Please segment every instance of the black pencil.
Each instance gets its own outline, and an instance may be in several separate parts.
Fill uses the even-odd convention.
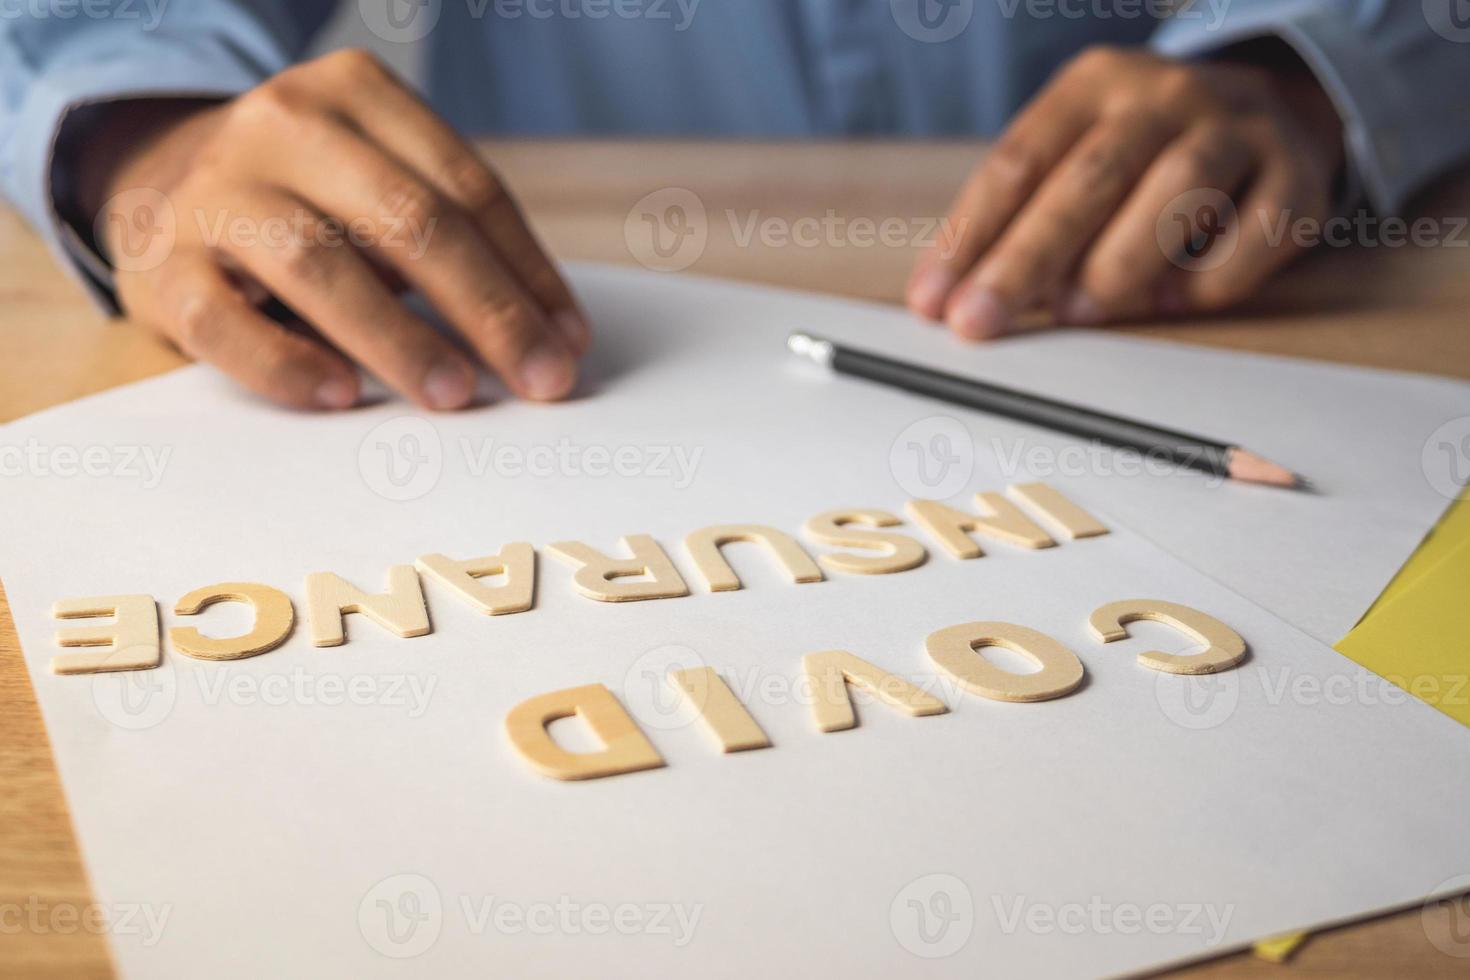
[[[830,367],[835,372],[862,378],[948,402],[1143,453],[1149,457],[1232,479],[1298,489],[1309,487],[1303,477],[1240,446],[1185,433],[984,382],[907,363],[798,332],[788,337],[788,347],[793,353]]]

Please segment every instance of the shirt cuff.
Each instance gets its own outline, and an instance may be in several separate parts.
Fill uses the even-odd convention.
[[[1205,19],[1170,18],[1154,35],[1150,45],[1161,54],[1179,58],[1204,56],[1235,43],[1275,36],[1290,46],[1318,80],[1342,119],[1349,185],[1360,185],[1379,214],[1395,214],[1415,187],[1429,176],[1411,162],[1425,157],[1412,145],[1416,133],[1403,123],[1418,116],[1418,108],[1402,77],[1362,35],[1350,18],[1314,3],[1281,1],[1213,26]]]
[[[51,69],[31,87],[17,121],[6,180],[8,195],[46,242],[53,254],[104,311],[114,313],[118,311],[107,266],[62,216],[56,194],[65,188],[65,175],[55,174],[57,144],[63,126],[77,110],[120,100],[156,97],[228,97],[253,88],[266,73],[221,43],[208,39],[140,54],[137,50],[91,59],[85,56],[68,59],[72,63]],[[86,152],[85,134],[78,134],[77,152]]]

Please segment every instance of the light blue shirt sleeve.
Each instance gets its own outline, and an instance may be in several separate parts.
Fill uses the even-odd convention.
[[[1151,43],[1162,54],[1180,57],[1201,55],[1241,41],[1274,35],[1291,46],[1318,79],[1342,116],[1349,163],[1375,209],[1383,215],[1397,213],[1413,192],[1470,155],[1470,5],[1460,0],[1199,0],[1186,11],[1162,24]]]
[[[176,0],[88,0],[84,4],[42,0],[26,6],[24,16],[12,13],[0,19],[0,192],[18,207],[68,268],[81,273],[76,263],[88,264],[84,250],[56,213],[51,163],[57,137],[68,114],[92,104],[140,96],[226,96],[242,92],[293,62],[334,5],[330,0]],[[99,283],[84,273],[84,284],[97,295]]]
[[[550,0],[485,0],[481,3],[378,0],[353,4],[364,24],[387,43],[421,43],[426,49],[429,95],[436,109],[465,133],[781,137],[994,135],[1062,63],[1090,44],[1151,45],[1161,53],[1188,58],[1263,35],[1283,38],[1318,76],[1343,117],[1351,170],[1380,212],[1393,212],[1422,185],[1470,153],[1470,19],[1462,14],[1467,0],[1194,0],[1160,24],[1147,3],[1128,18],[1088,4],[1070,4],[1068,16],[1041,16],[1024,3],[962,2],[935,5],[926,0],[676,0],[571,6]],[[105,301],[106,273],[57,214],[57,194],[67,190],[52,163],[58,133],[84,133],[85,106],[132,96],[235,95],[297,60],[337,3],[326,0],[29,0],[24,11],[0,17],[0,191],[22,210],[58,254]],[[914,19],[921,6],[941,22]]]

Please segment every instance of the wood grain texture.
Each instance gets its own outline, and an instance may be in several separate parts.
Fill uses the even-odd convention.
[[[705,211],[707,244],[687,271],[894,302],[900,295],[916,247],[860,244],[858,234],[818,232],[816,245],[763,242],[758,223],[900,218],[912,229],[943,215],[956,186],[983,151],[979,144],[733,144],[698,142],[487,142],[484,150],[519,196],[552,251],[561,258],[637,264],[626,226],[636,202],[667,187],[692,190]],[[1324,248],[1286,272],[1248,306],[1215,319],[1131,326],[1126,331],[1149,337],[1470,378],[1470,247]],[[0,420],[7,420],[179,366],[184,358],[134,324],[106,320],[94,310],[14,213],[0,206]],[[44,903],[82,908],[90,899],[86,878],[8,608],[0,606],[0,911]],[[1470,901],[1407,911],[1317,935],[1283,968],[1237,954],[1173,974],[1207,980],[1268,976],[1358,978],[1390,976],[1464,977],[1467,961],[1443,954],[1428,938],[1470,929]],[[0,977],[54,978],[105,977],[112,974],[105,940],[89,932],[22,929],[0,931]],[[1416,217],[1470,214],[1470,178],[1457,177],[1420,197],[1411,210]]]

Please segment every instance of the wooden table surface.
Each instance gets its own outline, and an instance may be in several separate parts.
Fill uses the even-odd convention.
[[[927,224],[943,215],[955,188],[982,151],[977,144],[800,144],[497,142],[485,146],[557,257],[633,264],[649,254],[638,214],[646,197],[656,206],[670,200],[670,187],[692,191],[698,203],[684,212],[706,232],[706,244],[689,271],[890,301],[898,300],[915,248],[874,242],[864,219],[904,229],[900,237],[921,237]],[[1248,307],[1213,320],[1128,327],[1129,332],[1196,343],[1470,378],[1470,232],[1455,227],[1470,211],[1470,180],[1455,176],[1417,200],[1413,214],[1439,219],[1448,241],[1436,246],[1324,247],[1288,271]],[[37,905],[83,908],[89,900],[86,876],[7,605],[0,600],[0,976],[73,978],[112,975],[105,939],[86,930],[18,928],[24,910]],[[0,205],[0,422],[183,364],[173,349],[128,322],[109,322],[96,312],[17,216]],[[1470,903],[1461,898],[1318,934],[1284,967],[1238,953],[1176,974],[1212,978],[1276,975],[1300,977],[1467,976],[1470,960],[1448,956],[1431,942],[1470,931]]]

